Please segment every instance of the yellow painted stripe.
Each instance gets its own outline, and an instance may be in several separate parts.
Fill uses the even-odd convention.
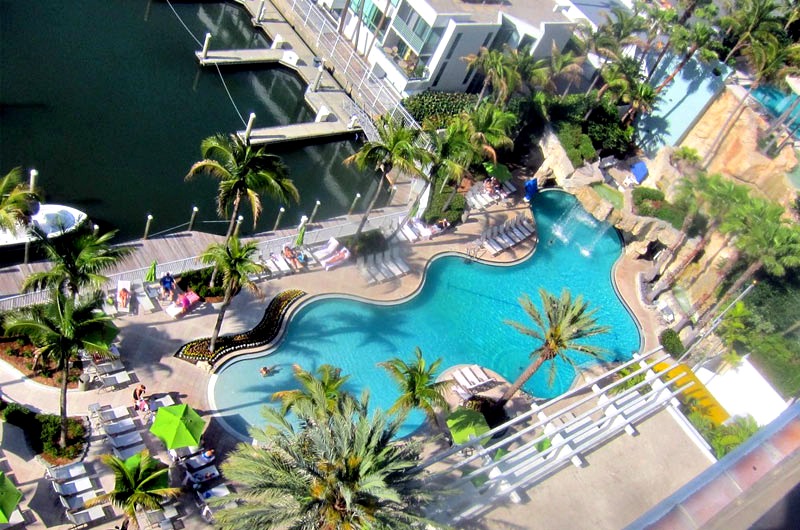
[[[709,391],[705,386],[688,367],[682,364],[673,365],[665,362],[660,362],[653,367],[655,372],[660,373],[665,372],[664,381],[675,381],[674,388],[678,388],[688,384],[690,381],[695,383],[681,393],[681,401],[686,404],[690,399],[695,401],[699,406],[701,412],[717,425],[720,425],[730,418],[729,414]]]

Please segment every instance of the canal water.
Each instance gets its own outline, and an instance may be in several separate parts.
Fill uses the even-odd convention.
[[[187,222],[193,206],[200,208],[198,229],[222,233],[226,227],[215,214],[216,181],[202,175],[188,183],[183,179],[192,163],[200,159],[200,141],[210,135],[244,129],[248,114],[257,113],[256,126],[280,125],[313,120],[313,113],[303,100],[304,83],[290,71],[276,67],[221,69],[221,74],[214,68],[200,68],[194,54],[207,31],[212,33],[211,49],[263,47],[270,43],[252,28],[248,13],[234,4],[222,2],[172,2],[137,0],[78,0],[71,2],[40,0],[33,2],[0,1],[0,54],[3,73],[0,77],[0,175],[15,167],[36,168],[48,202],[71,204],[87,212],[95,224],[120,230],[119,241],[141,237],[148,213],[154,216],[151,234]],[[342,160],[358,148],[353,138],[316,145],[295,144],[268,148],[283,158],[301,195],[300,205],[288,205],[282,226],[296,225],[301,215],[310,213],[317,199],[321,201],[317,219],[345,213],[357,191],[367,197],[377,184],[374,176],[343,166]],[[264,211],[256,230],[271,230],[280,205],[263,196]],[[253,233],[252,220],[246,212],[242,233]]]

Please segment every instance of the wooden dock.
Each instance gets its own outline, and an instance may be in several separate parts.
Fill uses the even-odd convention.
[[[272,127],[253,129],[250,136],[250,143],[254,145],[264,145],[299,140],[323,138],[339,136],[347,134],[353,134],[358,131],[360,127],[349,128],[347,124],[337,120],[333,122],[312,122]],[[237,131],[238,135],[243,138],[245,131]]]
[[[297,54],[284,49],[269,49],[259,48],[257,49],[213,50],[209,50],[204,58],[201,51],[196,52],[196,56],[201,65],[205,66],[216,65],[243,65],[252,64],[285,63],[286,65],[293,66],[297,64]]]

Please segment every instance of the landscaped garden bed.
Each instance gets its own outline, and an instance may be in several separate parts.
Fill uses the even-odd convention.
[[[62,465],[77,459],[83,454],[86,435],[86,429],[83,421],[79,418],[68,418],[67,439],[67,446],[63,449],[59,444],[61,417],[53,414],[37,414],[26,407],[16,403],[6,403],[0,399],[0,408],[3,420],[22,429],[28,445],[34,453],[40,455],[52,466]]]
[[[63,372],[57,368],[57,362],[53,360],[39,361],[35,371],[33,370],[36,347],[23,337],[15,338],[0,338],[0,358],[15,368],[25,376],[39,383],[49,386],[60,387]],[[83,373],[79,361],[70,368],[68,380],[68,388],[77,388],[79,376]]]

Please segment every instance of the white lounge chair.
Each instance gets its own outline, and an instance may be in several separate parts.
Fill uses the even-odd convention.
[[[383,282],[389,279],[383,271],[377,266],[375,256],[374,254],[371,254],[366,257],[365,261],[365,265],[372,276],[374,276],[378,282]]]
[[[115,447],[112,448],[115,455],[118,458],[122,460],[126,460],[132,456],[137,454],[147,448],[144,444],[139,444],[133,446],[127,447],[123,449],[119,449]]]
[[[148,294],[145,288],[137,289],[135,284],[134,287],[134,291],[138,306],[139,307],[151,313],[156,311],[156,305]]]
[[[139,444],[143,442],[141,434],[137,431],[133,431],[127,433],[107,436],[108,440],[114,448],[119,449]]]
[[[51,480],[60,481],[70,480],[89,474],[83,462],[77,462],[69,465],[54,467],[47,467],[45,473],[45,477]]]
[[[392,268],[388,266],[384,259],[382,254],[375,254],[374,257],[375,267],[379,269],[384,276],[389,280],[394,279],[397,275]]]
[[[117,421],[109,423],[103,425],[102,428],[105,433],[109,435],[113,435],[125,432],[136,428],[136,424],[132,418],[123,418]]]
[[[407,222],[401,228],[399,233],[403,235],[407,241],[412,242],[412,243],[418,240],[419,236]]]
[[[324,260],[328,258],[332,255],[339,249],[340,243],[335,238],[331,237],[323,248],[319,249],[312,249],[311,252],[312,257],[317,261],[321,263]]]
[[[350,250],[343,246],[340,250],[335,253],[330,257],[322,262],[323,265],[326,271],[329,271],[341,265],[346,262],[350,259],[351,255]]]
[[[67,510],[74,511],[82,509],[89,500],[98,496],[95,491],[88,491],[77,495],[68,497],[61,496],[60,499],[62,504]]]
[[[472,381],[466,378],[466,376],[459,370],[455,370],[452,374],[455,381],[462,387],[467,390],[473,390],[475,386]]]
[[[489,235],[490,229],[481,236],[481,246],[487,250],[493,254],[491,255],[496,255],[500,253],[504,250],[503,246],[499,243]]]
[[[388,249],[382,254],[382,261],[386,266],[392,273],[395,278],[400,277],[404,275],[406,271],[398,265],[391,255]]]
[[[407,274],[412,270],[408,264],[402,257],[400,254],[400,250],[397,246],[390,248],[390,254],[393,260],[401,270],[402,270],[403,274]]]
[[[130,376],[127,371],[122,371],[106,376],[99,376],[99,380],[102,386],[97,391],[104,390],[109,391],[114,390],[121,386],[130,382],[131,380]]]
[[[74,495],[86,491],[94,489],[92,483],[89,477],[82,477],[71,481],[63,482],[52,482],[53,488],[59,495],[66,496]]]
[[[86,526],[105,517],[105,512],[102,506],[94,506],[94,507],[78,512],[73,513],[71,512],[67,512],[67,517],[71,523],[77,527],[80,526]]]
[[[375,285],[378,281],[371,273],[366,265],[365,259],[363,256],[359,256],[357,260],[357,268],[364,279],[368,285]]]

